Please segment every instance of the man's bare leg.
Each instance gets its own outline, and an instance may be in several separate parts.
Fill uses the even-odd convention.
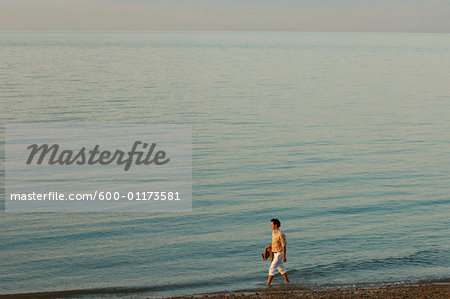
[[[273,278],[273,275],[269,275],[268,278],[267,285],[269,286]]]
[[[285,279],[286,283],[289,283],[289,280],[287,276],[287,273],[283,273],[285,274],[282,274],[283,278]]]

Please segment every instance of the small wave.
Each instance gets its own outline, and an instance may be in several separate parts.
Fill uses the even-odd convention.
[[[322,264],[302,269],[296,275],[309,278],[314,277],[320,277],[334,273],[351,272],[363,270],[375,270],[391,268],[395,268],[409,266],[438,266],[444,264],[448,264],[448,260],[449,252],[445,252],[435,249],[428,250],[421,250],[406,256],[392,257],[373,259],[348,260],[330,263],[331,264]]]

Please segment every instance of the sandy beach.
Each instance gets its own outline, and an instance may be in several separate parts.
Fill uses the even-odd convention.
[[[415,285],[401,285],[397,284],[386,286],[362,286],[358,287],[354,286],[348,287],[326,287],[315,289],[303,288],[293,285],[277,285],[269,288],[252,291],[246,290],[225,293],[205,294],[193,296],[169,297],[171,299],[206,298],[234,298],[238,299],[257,298],[332,298],[378,298],[382,299],[389,298],[450,298],[450,284],[446,279],[444,282],[436,283],[423,283]]]

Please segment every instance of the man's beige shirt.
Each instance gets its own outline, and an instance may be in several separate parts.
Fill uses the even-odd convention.
[[[285,234],[280,231],[280,229],[276,230],[273,230],[272,235],[272,252],[279,252],[283,250],[283,246],[284,248],[286,245],[286,239]]]

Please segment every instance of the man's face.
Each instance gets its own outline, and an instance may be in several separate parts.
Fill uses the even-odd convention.
[[[272,221],[271,223],[271,227],[273,230],[277,228],[277,227]]]

